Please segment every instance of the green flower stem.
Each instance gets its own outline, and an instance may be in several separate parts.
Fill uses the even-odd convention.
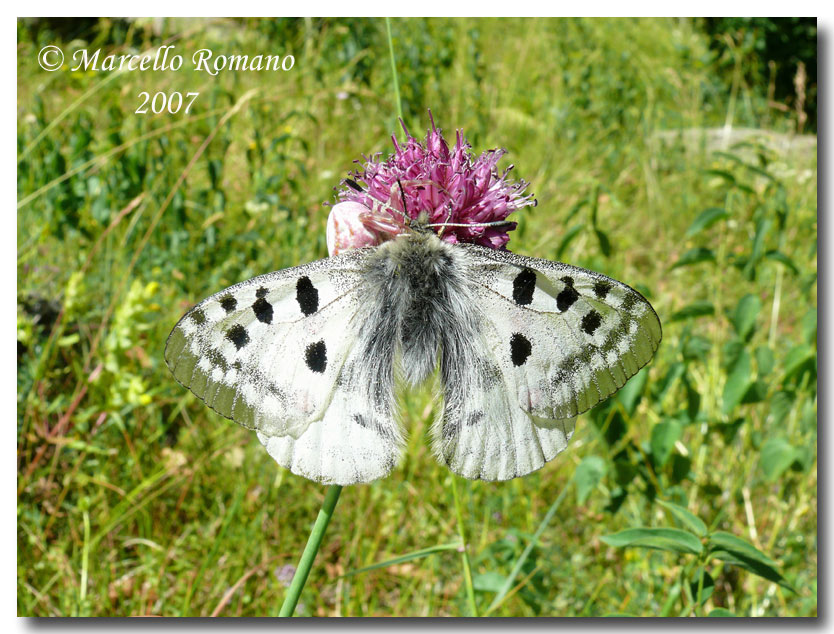
[[[332,485],[327,490],[323,504],[309,537],[279,613],[279,617],[287,617],[292,616],[297,604],[301,592],[304,586],[328,525],[342,489],[340,485]]]
[[[457,478],[453,473],[451,477],[453,494],[456,512],[458,529],[462,546],[462,557],[464,572],[464,579],[471,616],[478,617],[477,607],[475,602],[474,589],[467,546],[467,542],[464,529],[463,517],[460,499],[457,486]]]
[[[402,119],[403,115],[396,64],[390,23],[390,19],[386,16],[385,21],[390,54],[395,96],[397,111],[399,119]]]

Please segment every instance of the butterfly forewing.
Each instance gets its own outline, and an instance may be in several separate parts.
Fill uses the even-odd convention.
[[[392,412],[376,410],[371,414],[361,401],[350,408],[345,401],[355,398],[344,372],[356,363],[355,335],[361,324],[362,297],[357,288],[366,251],[352,251],[340,256],[254,278],[211,296],[190,310],[179,322],[167,340],[165,358],[175,377],[217,412],[259,432],[258,437],[279,463],[295,472],[322,481],[346,484],[378,478],[390,469],[399,450]],[[351,415],[367,426],[334,425],[335,420],[350,420]]]
[[[660,323],[652,307],[639,293],[622,283],[597,273],[569,265],[476,247],[467,249],[483,272],[477,282],[477,296],[491,309],[485,314],[502,349],[498,351],[505,373],[512,378],[520,406],[533,415],[548,419],[567,419],[586,411],[612,394],[651,359],[661,339]]]

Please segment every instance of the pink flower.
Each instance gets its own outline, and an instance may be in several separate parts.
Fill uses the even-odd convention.
[[[383,161],[380,153],[366,158],[362,168],[351,173],[351,178],[366,185],[362,191],[347,185],[337,193],[341,204],[334,206],[331,218],[345,202],[361,203],[369,210],[369,214],[362,214],[357,217],[370,232],[379,235],[396,234],[405,221],[378,203],[391,207],[413,219],[425,212],[430,223],[449,223],[463,226],[436,227],[435,231],[448,243],[469,242],[493,248],[504,248],[509,240],[508,232],[516,227],[515,221],[493,226],[483,225],[503,221],[513,212],[525,206],[537,204],[533,196],[523,194],[528,184],[524,181],[510,182],[507,177],[512,165],[499,174],[495,166],[506,151],[502,149],[488,150],[476,158],[470,153],[471,146],[459,130],[456,135],[456,142],[451,151],[433,119],[424,144],[413,138],[401,121],[407,139],[403,146],[392,136],[395,152]]]

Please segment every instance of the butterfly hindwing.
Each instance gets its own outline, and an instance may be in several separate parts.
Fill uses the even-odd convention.
[[[358,330],[363,326],[363,301],[359,286],[361,266],[367,253],[354,250],[340,256],[253,278],[207,298],[186,314],[172,331],[166,349],[166,361],[177,379],[219,413],[259,432],[258,437],[278,463],[298,474],[327,483],[349,484],[376,479],[391,470],[400,449],[400,433],[393,420],[393,402],[371,404],[364,396],[371,390],[359,382],[367,378],[354,372],[361,351],[355,346]]]

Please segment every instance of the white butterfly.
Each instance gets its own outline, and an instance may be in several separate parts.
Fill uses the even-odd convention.
[[[344,485],[372,481],[388,474],[397,463],[405,444],[398,416],[396,385],[419,385],[438,371],[442,405],[431,430],[436,457],[453,471],[469,479],[508,480],[537,470],[564,450],[574,430],[575,417],[611,395],[651,359],[661,340],[661,325],[651,305],[635,290],[611,278],[578,267],[467,244],[448,244],[419,221],[395,238],[376,247],[357,249],[319,261],[253,278],[206,298],[183,317],[170,334],[164,356],[176,379],[219,413],[254,431],[273,459],[292,472],[323,483]]]

